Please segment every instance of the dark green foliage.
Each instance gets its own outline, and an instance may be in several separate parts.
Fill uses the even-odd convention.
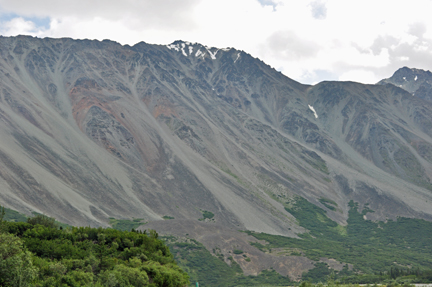
[[[5,215],[5,208],[1,206],[0,207],[0,223],[2,223],[4,219]]]
[[[322,282],[324,278],[325,278],[331,274],[331,270],[327,264],[322,262],[317,262],[316,264],[315,262],[315,267],[302,275],[302,280],[311,282],[315,283]]]
[[[292,208],[284,208],[289,212],[301,223],[299,224],[309,230],[312,235],[326,238],[330,237],[331,238],[338,234],[338,232],[335,228],[337,227],[337,223],[328,218],[325,211],[317,206],[308,202],[305,198],[297,197],[295,204]]]
[[[223,261],[212,255],[210,253],[201,243],[190,238],[188,242],[178,242],[168,243],[172,251],[181,267],[188,272],[191,282],[199,282],[201,287],[210,286],[229,286],[228,283],[235,277],[238,270],[235,270]]]
[[[203,218],[202,220],[208,219],[212,219],[214,216],[213,212],[205,210],[200,211],[203,213]]]
[[[293,282],[287,277],[282,276],[274,270],[264,270],[257,276],[243,276],[239,278],[235,281],[237,283],[233,286],[292,286]]]
[[[286,286],[292,283],[288,277],[284,277],[273,270],[264,270],[257,276],[244,276],[239,264],[231,256],[225,259],[230,262],[231,266],[226,263],[224,257],[218,250],[214,250],[216,256],[214,256],[200,243],[193,239],[189,239],[185,242],[177,242],[175,237],[163,237],[175,257],[175,259],[182,268],[188,272],[191,283],[199,282],[200,287],[211,286],[211,287],[248,286],[261,286],[265,285],[282,286]],[[251,260],[246,257],[246,261]]]
[[[112,227],[113,228],[122,231],[130,231],[133,229],[135,229],[142,225],[143,225],[147,222],[143,222],[144,219],[132,219],[134,220],[120,219],[110,218],[110,224]]]
[[[329,209],[333,211],[336,211],[337,203],[332,200],[326,199],[327,198],[323,198],[319,199],[319,202]]]
[[[333,258],[339,261],[354,264],[354,271],[359,271],[365,274],[373,274],[380,271],[385,272],[397,266],[408,266],[422,270],[432,269],[432,223],[421,219],[398,218],[397,221],[377,222],[366,220],[362,216],[372,211],[367,207],[359,213],[357,204],[350,202],[350,210],[346,228],[338,225],[327,217],[325,211],[302,198],[298,198],[291,208],[285,208],[297,218],[301,226],[307,228],[310,232],[299,235],[301,239],[290,238],[259,233],[246,232],[258,239],[267,241],[268,244],[253,243],[251,244],[264,251],[273,248],[299,248],[308,258],[318,261],[321,257]],[[328,271],[318,264],[315,269],[312,269],[313,275],[308,275],[310,279],[315,281],[319,279],[324,282]],[[335,275],[339,279],[355,274],[346,269]],[[365,281],[372,282],[376,279],[364,277]]]
[[[14,210],[6,208],[4,208],[5,212],[4,219],[5,221],[16,222],[28,222],[29,218],[29,217]],[[33,212],[34,216],[29,219],[34,223],[38,220],[40,220],[40,216],[45,216],[40,214],[35,212]],[[54,220],[56,226],[64,228],[71,227],[70,225]],[[48,217],[46,216],[47,220],[42,220],[52,225],[51,221],[53,220]]]
[[[233,252],[235,254],[243,254],[243,251],[242,250],[234,249]]]
[[[167,220],[174,219],[176,219],[174,217],[170,216],[163,216],[163,219]]]
[[[212,212],[204,210],[202,210],[203,216],[204,217],[198,220],[203,221],[206,219],[211,219],[215,216],[214,215]]]
[[[24,215],[14,210],[6,208],[4,208],[5,214],[3,220],[7,221],[20,222],[25,222],[27,221],[27,217]]]
[[[0,234],[4,232],[5,226],[3,223],[4,222],[5,212],[5,208],[1,206],[0,207]]]
[[[40,214],[38,214],[33,217],[27,219],[27,222],[33,225],[41,225],[50,228],[57,228],[57,225],[54,218],[51,218],[47,216]]]
[[[169,249],[161,240],[157,239],[158,235],[155,231],[151,231],[149,235],[138,231],[131,232],[109,229],[85,227],[64,229],[58,229],[39,224],[6,222],[6,231],[12,236],[20,237],[24,248],[33,254],[33,265],[38,271],[39,276],[34,281],[32,286],[183,286],[189,283],[187,274],[182,271],[175,263]],[[37,222],[46,222],[38,220]]]
[[[37,277],[37,268],[34,268],[30,252],[26,251],[22,241],[16,236],[2,232],[0,235],[0,286],[31,286],[31,282]]]

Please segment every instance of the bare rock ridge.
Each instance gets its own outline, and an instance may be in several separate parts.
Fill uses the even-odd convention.
[[[196,222],[207,211],[215,215],[206,222],[224,229],[242,229],[291,236],[303,231],[293,216],[284,209],[284,205],[300,196],[324,209],[332,219],[344,225],[348,214],[348,201],[353,200],[376,211],[365,215],[371,219],[385,219],[400,216],[432,219],[432,103],[430,99],[430,72],[405,68],[378,85],[367,85],[351,82],[324,82],[311,86],[293,81],[247,53],[232,48],[221,49],[180,41],[167,45],[152,45],[141,42],[133,46],[124,46],[108,40],[100,41],[19,37],[0,37],[0,203],[25,213],[41,212],[73,225],[108,225],[109,218],[143,218],[150,223],[160,220],[165,216]],[[326,199],[336,202],[337,208],[330,209],[319,200]]]
[[[379,81],[378,84],[384,84],[389,83],[406,90],[413,95],[428,101],[432,101],[432,74],[430,71],[426,71],[419,69],[404,67],[398,70],[394,73],[392,77]]]

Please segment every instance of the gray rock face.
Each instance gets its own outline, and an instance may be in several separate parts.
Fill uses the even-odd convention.
[[[214,213],[212,221],[224,227],[292,236],[303,230],[284,208],[284,204],[300,196],[325,209],[331,218],[343,225],[347,217],[347,204],[351,199],[366,205],[375,212],[367,215],[374,220],[401,216],[432,219],[432,104],[424,97],[414,97],[407,91],[392,85],[365,85],[349,82],[323,82],[313,86],[303,85],[290,79],[244,52],[233,49],[220,49],[179,41],[167,46],[140,43],[133,46],[122,46],[115,42],[63,39],[43,39],[19,36],[0,38],[0,203],[23,212],[37,211],[74,225],[108,225],[109,218],[143,218],[147,221],[156,221],[168,216],[183,220],[199,220],[205,210]],[[319,202],[322,197],[337,202],[338,210],[330,210]],[[402,69],[403,76],[409,81],[414,74]],[[426,84],[426,80],[417,88],[414,84],[405,86],[416,91]],[[417,73],[418,82],[428,75]]]
[[[430,71],[426,71],[419,69],[404,67],[396,71],[391,78],[381,80],[378,84],[385,84],[389,83],[408,91],[415,96],[428,101],[432,103],[432,74]]]

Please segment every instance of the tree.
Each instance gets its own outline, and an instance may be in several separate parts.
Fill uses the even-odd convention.
[[[33,225],[38,225],[36,224],[42,225],[46,227],[53,228],[57,228],[57,224],[55,222],[55,218],[52,218],[45,215],[39,214],[38,214],[35,216],[27,219],[27,222]]]
[[[4,207],[0,206],[0,234],[4,232],[6,228],[4,223],[5,209]]]
[[[0,233],[0,286],[20,286],[18,287],[30,286],[31,282],[37,277],[37,268],[33,266],[30,252],[24,249],[22,241],[15,235],[7,233]]]
[[[3,221],[3,220],[5,213],[5,208],[1,206],[0,207],[0,225]]]

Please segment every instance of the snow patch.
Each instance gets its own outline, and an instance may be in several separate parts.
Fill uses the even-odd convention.
[[[238,52],[237,57],[234,62],[235,64],[236,62],[240,57],[240,52],[239,54]]]
[[[181,50],[183,55],[186,56],[187,56],[186,52],[184,51],[185,45],[185,43],[182,43],[181,46]]]
[[[216,58],[216,54],[217,54],[219,50],[215,50],[217,51],[214,53],[213,53],[209,50],[207,49],[208,52],[211,58],[211,59],[215,60]]]
[[[203,55],[204,56],[203,52],[200,51],[202,50],[198,50],[195,54],[195,57],[200,57],[198,56]]]
[[[175,51],[180,51],[179,46],[178,45],[170,44],[171,45],[167,45],[167,48],[171,50],[172,49],[177,50]]]
[[[417,75],[416,75],[414,80],[417,81],[418,78]]]
[[[184,42],[173,44],[166,45],[167,48],[179,52],[181,51],[184,56],[189,56],[193,54],[194,54],[194,47],[197,43],[194,44],[188,41]],[[216,60],[216,56],[219,50],[228,51],[232,49],[233,48],[225,48],[221,49],[211,48],[207,46],[203,46],[199,45],[204,48],[206,49],[202,52],[198,46],[198,50],[195,53],[195,57],[205,57],[206,51],[211,58],[211,59]],[[237,58],[237,60],[239,56],[238,54]]]
[[[315,110],[313,106],[309,105],[308,104],[309,109],[314,113],[315,118],[318,118],[317,112]]]

